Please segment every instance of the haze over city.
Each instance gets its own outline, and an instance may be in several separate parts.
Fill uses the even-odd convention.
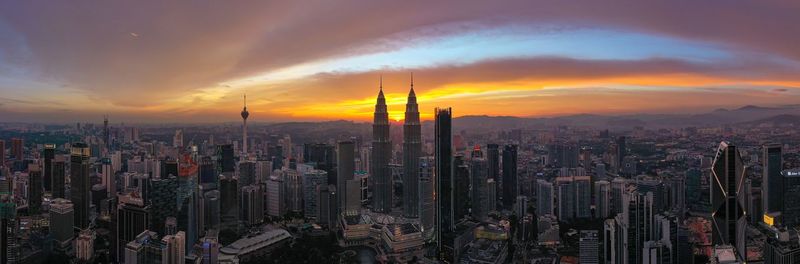
[[[12,1],[1,4],[0,20],[0,121],[89,121],[106,114],[130,122],[216,122],[237,120],[226,113],[239,109],[242,94],[247,92],[254,122],[310,120],[369,120],[379,79],[382,75],[391,119],[400,121],[411,72],[416,76],[416,87],[423,119],[431,120],[433,106],[452,105],[456,116],[475,115],[535,117],[577,114],[692,113],[751,105],[774,107],[798,103],[800,23],[796,1],[597,1],[577,3],[559,1],[447,2],[314,1],[299,3],[280,2],[236,3],[205,1],[190,4],[170,3]]]

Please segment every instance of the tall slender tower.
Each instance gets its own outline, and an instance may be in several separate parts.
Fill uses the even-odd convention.
[[[782,158],[782,149],[780,144],[767,144],[762,147],[763,156],[762,159],[763,176],[762,187],[762,194],[763,210],[764,214],[779,211],[781,207],[782,209],[785,198],[782,189],[784,184],[782,175],[781,175],[783,159]]]
[[[391,157],[390,125],[388,119],[388,113],[385,98],[382,89],[382,79],[381,79],[377,101],[374,114],[372,152],[372,167],[371,171],[374,178],[373,210],[376,212],[390,212],[392,202],[391,170],[389,164]]]
[[[104,136],[103,140],[105,145],[107,149],[110,148],[110,142],[108,122],[108,117],[109,116],[105,115],[103,125],[104,123],[103,130]]]
[[[712,186],[710,194],[710,198],[712,206],[712,241],[714,245],[720,245],[727,244],[732,246],[736,249],[739,259],[745,259],[746,252],[745,243],[746,213],[744,205],[744,187],[745,170],[740,153],[735,146],[726,142],[721,142],[717,151],[716,156],[713,162],[710,181]]]
[[[70,168],[70,186],[71,200],[74,206],[74,226],[81,229],[86,229],[89,225],[89,213],[91,201],[90,200],[90,168],[91,164],[89,160],[90,156],[90,147],[85,143],[80,142],[73,144],[71,148]]]
[[[419,199],[419,158],[421,155],[421,130],[418,106],[413,84],[413,73],[411,76],[411,86],[406,107],[404,125],[403,160],[404,176],[403,183],[403,192],[404,216],[410,218],[415,218],[419,217],[420,210]]]
[[[452,234],[455,226],[454,219],[453,191],[454,187],[453,172],[452,131],[452,112],[450,108],[435,108],[435,137],[434,141],[435,153],[435,166],[434,177],[436,182],[435,186],[436,190],[434,198],[436,205],[436,229],[437,252],[440,260],[449,263],[453,263],[454,253],[453,254]]]
[[[244,107],[241,113],[241,117],[243,118],[243,143],[242,152],[243,156],[247,155],[248,151],[247,144],[248,144],[247,131],[247,119],[249,116],[249,112],[247,111],[246,102],[246,94],[244,94]]]

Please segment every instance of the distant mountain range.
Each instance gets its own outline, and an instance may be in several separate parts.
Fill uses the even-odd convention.
[[[731,124],[738,124],[750,126],[764,125],[783,126],[795,126],[800,125],[800,105],[795,105],[776,107],[765,107],[748,105],[734,109],[717,109],[710,112],[697,114],[637,114],[610,116],[604,115],[583,114],[546,118],[534,118],[499,116],[466,116],[455,118],[453,122],[455,132],[464,129],[487,130],[522,128],[542,128],[558,126],[587,127],[621,130],[630,129],[637,126],[651,128],[704,127]]]

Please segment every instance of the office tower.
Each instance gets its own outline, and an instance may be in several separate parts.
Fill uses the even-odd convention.
[[[186,235],[182,230],[173,235],[166,235],[161,239],[162,249],[161,256],[162,254],[161,264],[181,264],[185,263],[185,253]]]
[[[286,197],[285,201],[286,205],[286,209],[293,212],[303,212],[303,188],[302,184],[303,180],[302,176],[295,170],[287,170],[284,177]],[[269,194],[269,187],[268,192]],[[360,200],[359,203],[360,206]]]
[[[95,234],[93,230],[89,229],[84,229],[86,230],[81,230],[76,240],[75,247],[76,258],[80,262],[88,262],[93,258],[94,254],[94,244]]]
[[[229,175],[225,177],[221,177],[220,182],[220,230],[228,229],[235,230],[238,225],[239,218],[238,205],[238,198],[239,194],[238,185],[238,180]]]
[[[239,180],[238,182],[240,187],[252,185],[257,183],[256,179],[255,166],[255,162],[251,161],[243,161],[239,163]]]
[[[106,150],[109,150],[111,142],[110,137],[108,122],[108,116],[104,116],[103,125],[103,142]]]
[[[435,214],[437,219],[436,230],[437,246],[440,260],[452,260],[453,256],[444,251],[447,240],[444,236],[449,236],[454,229],[454,218],[453,189],[454,185],[453,178],[452,128],[452,112],[451,108],[435,108],[435,132],[434,136],[435,160],[435,167],[434,179],[436,179],[436,186],[435,198],[437,213]]]
[[[64,248],[68,247],[74,235],[73,231],[74,211],[73,205],[71,201],[61,198],[57,198],[52,200],[49,206],[50,233],[52,234],[58,248]]]
[[[336,208],[337,210],[336,187],[333,185],[329,185],[321,184],[317,186],[316,195],[316,211],[315,213],[316,223],[323,225],[329,225],[333,228],[336,224]]]
[[[641,193],[652,193],[654,198],[654,207],[656,211],[662,211],[667,210],[666,206],[668,199],[665,188],[664,183],[660,180],[649,178],[640,178],[636,180],[637,190]]]
[[[641,263],[643,255],[643,245],[645,241],[652,240],[651,232],[652,228],[652,195],[648,196],[634,191],[623,193],[623,201],[625,213],[618,214],[615,218],[616,225],[614,228],[616,231],[615,238],[617,242],[614,247],[616,247],[616,253],[617,263]]]
[[[337,192],[340,194],[346,194],[348,189],[348,183],[354,179],[355,171],[355,161],[354,157],[355,153],[355,144],[351,141],[340,141],[337,145]],[[339,210],[343,212],[351,211],[349,212],[357,211],[360,206],[360,198],[353,200],[355,201],[348,200],[348,195],[337,195]]]
[[[517,179],[517,145],[507,145],[503,147],[502,160],[502,168],[503,166],[502,175],[502,194],[503,206],[507,209],[512,207],[516,197],[519,195],[519,191]]]
[[[595,264],[599,263],[600,256],[599,247],[599,238],[597,230],[581,230],[579,240],[579,263],[584,264]]]
[[[745,169],[738,149],[733,145],[726,142],[721,142],[718,149],[712,166],[711,177],[710,181],[712,186],[711,191],[712,215],[711,219],[712,225],[712,240],[714,245],[731,245],[736,249],[739,259],[746,259],[745,254],[745,235],[746,221],[743,203],[743,194],[741,191],[745,175]]]
[[[303,176],[304,202],[304,212],[306,216],[315,216],[318,210],[317,205],[317,194],[319,185],[324,187],[322,188],[327,188],[327,172],[320,170],[310,170],[305,172]]]
[[[487,208],[487,212],[493,212],[497,211],[497,190],[498,188],[496,183],[494,179],[488,179],[486,182],[486,189],[487,193],[486,197],[487,203],[486,202]]]
[[[616,223],[614,218],[610,219],[606,219],[604,222],[603,237],[603,242],[602,246],[603,252],[602,259],[602,263],[610,264],[613,263],[618,263],[616,252],[618,251],[616,247],[618,238],[616,237],[617,233],[616,228]]]
[[[174,175],[167,177],[163,177],[159,179],[152,179],[150,182],[150,188],[151,194],[148,199],[150,209],[149,212],[149,221],[150,225],[146,228],[157,233],[165,234],[164,225],[167,218],[177,216],[178,208],[178,198],[177,194],[178,186],[178,178]]]
[[[585,170],[587,171],[591,169],[592,159],[591,160],[591,155],[592,149],[590,148],[582,148],[579,150],[580,154],[581,167]]]
[[[216,153],[218,165],[217,169],[219,174],[232,173],[235,171],[235,164],[233,146],[230,144],[223,145],[218,145],[217,148]]]
[[[168,177],[171,175],[174,176],[179,176],[179,168],[178,161],[174,159],[170,158],[165,158],[167,159],[164,159],[159,162],[160,166],[159,171],[160,171],[160,178]],[[154,178],[159,178],[159,177],[151,177]]]
[[[218,190],[212,190],[204,193],[202,201],[203,201],[203,216],[204,228],[205,230],[214,229],[219,229],[220,219],[221,202],[220,198],[221,194]]]
[[[487,150],[486,154],[487,160],[487,178],[495,180],[496,186],[495,193],[502,193],[502,185],[499,185],[500,181],[501,181],[500,176],[500,156],[499,145],[495,144],[487,144]]]
[[[611,185],[611,200],[610,215],[614,216],[625,211],[623,207],[624,205],[623,196],[626,191],[626,187],[627,183],[625,178],[617,177],[612,180]]]
[[[471,188],[472,217],[478,220],[485,220],[488,216],[487,203],[489,202],[486,197],[487,189],[487,162],[483,155],[479,145],[476,145],[473,149],[470,162]]]
[[[264,213],[263,210],[263,193],[260,187],[256,185],[249,185],[241,188],[240,204],[239,202],[241,217],[242,221],[248,226],[256,225],[262,222]]]
[[[557,211],[559,220],[565,222],[569,222],[575,218],[576,208],[576,186],[573,177],[565,176],[555,178],[555,183],[558,195],[558,202]]]
[[[624,160],[627,154],[627,150],[626,137],[624,136],[619,136],[616,140],[617,151],[616,156],[620,165],[624,164]]]
[[[117,257],[123,259],[123,253],[125,249],[125,245],[136,238],[141,233],[146,230],[148,226],[150,226],[148,213],[149,209],[141,198],[136,196],[135,193],[124,195],[120,195],[117,211],[117,244],[118,250]]]
[[[71,148],[70,173],[70,186],[71,200],[74,206],[74,224],[76,228],[85,229],[89,226],[90,190],[90,161],[89,163],[90,151],[88,145],[84,143],[74,143]]]
[[[782,193],[782,185],[783,187],[781,172],[783,167],[782,150],[781,145],[777,144],[767,144],[762,147],[762,204],[764,214],[779,211],[784,201],[784,193]]]
[[[11,145],[12,149],[11,154],[14,156],[15,160],[20,161],[24,160],[24,140],[20,138],[12,138],[11,142],[12,146]]]
[[[553,184],[545,180],[541,179],[536,179],[537,192],[536,190],[537,198],[536,216],[554,215],[553,208],[554,199],[553,192]]]
[[[199,176],[200,183],[204,188],[213,189],[217,189],[218,179],[218,174],[215,168],[213,158],[205,156],[200,159],[199,170],[198,172]]]
[[[41,169],[39,165],[33,164],[28,164],[28,177],[29,175],[28,184],[28,210],[30,215],[36,215],[41,212],[42,200],[43,193],[42,186],[42,173]]]
[[[798,238],[795,233],[788,230],[783,229],[778,231],[773,235],[768,235],[763,247],[763,256],[764,264],[783,264],[796,263],[800,262],[800,243],[798,242]]]
[[[590,176],[574,176],[575,192],[575,217],[582,219],[587,219],[591,218],[591,199],[592,195],[591,188],[591,180]]]
[[[302,211],[301,204],[302,206],[302,198],[297,201],[291,199],[287,199],[285,190],[289,190],[293,192],[303,192],[299,190],[300,186],[294,186],[295,190],[289,187],[284,188],[284,178],[279,175],[273,175],[266,183],[266,193],[267,199],[266,214],[270,216],[281,216],[285,213],[287,201],[289,205],[296,206],[296,212]],[[295,172],[295,176],[287,177],[288,178],[299,178]],[[302,193],[298,193],[294,194],[302,197]]]
[[[645,241],[643,247],[643,255],[642,264],[666,264],[671,263],[669,257],[670,250],[666,244],[662,241],[655,241],[651,240],[649,241]]]
[[[781,193],[787,194],[781,197],[783,200],[780,207],[779,207],[784,226],[791,227],[795,226],[800,223],[800,194],[800,173],[800,169],[794,169],[790,170],[785,170],[781,172],[782,180],[782,188]]]
[[[2,190],[0,194],[0,263],[16,263],[20,256],[20,251],[19,244],[17,240],[17,230],[19,227],[19,221],[16,217],[16,205],[13,201],[13,198],[9,190]]]
[[[469,171],[469,167],[466,163],[463,155],[455,155],[453,161],[454,170],[453,175],[454,188],[453,197],[454,218],[455,224],[459,222],[469,214],[470,178]]]
[[[243,133],[242,142],[242,151],[243,155],[241,156],[246,156],[248,152],[248,143],[247,124],[247,120],[249,116],[249,113],[247,109],[246,102],[246,93],[244,96],[244,104],[243,109],[241,112],[241,116],[243,120],[243,124],[242,129]]]
[[[670,180],[670,203],[673,209],[674,209],[681,213],[685,211],[686,199],[686,189],[685,178],[682,174],[678,176],[673,176]],[[749,194],[751,188],[747,188]]]
[[[0,167],[5,167],[6,155],[6,150],[5,141],[1,139],[0,140]]]
[[[373,126],[372,157],[371,161],[372,163],[371,173],[373,178],[373,211],[378,212],[390,212],[392,204],[392,188],[391,171],[389,164],[392,157],[392,143],[390,137],[390,125],[388,119],[388,113],[386,103],[382,89],[382,82],[375,107]]]
[[[105,190],[109,196],[116,196],[116,188],[115,173],[113,169],[112,162],[110,158],[103,158],[101,161],[101,169],[102,183],[105,188]]]
[[[421,230],[426,241],[432,238],[434,233],[436,221],[435,214],[435,207],[436,205],[434,197],[435,186],[434,167],[435,161],[433,157],[428,156],[419,158],[419,174],[420,180],[419,184],[420,198],[420,216]]]
[[[162,248],[156,232],[145,230],[138,234],[129,242],[124,245],[124,263],[129,264],[134,264],[157,263],[163,261]]]
[[[516,201],[514,205],[514,212],[517,216],[521,218],[527,214],[528,200],[526,196],[520,195],[521,196],[517,196]]]
[[[413,86],[413,76],[412,74],[411,87],[408,97],[406,106],[403,130],[403,177],[404,175],[403,196],[404,216],[410,218],[418,218],[420,213],[419,202],[419,158],[422,154],[421,126],[418,107]]]
[[[611,216],[610,212],[611,198],[610,182],[603,180],[595,182],[594,190],[595,194],[595,217],[601,219],[605,219]]]
[[[52,169],[53,160],[55,157],[55,144],[45,144],[43,152],[43,182],[44,192],[52,192],[52,187],[53,167]],[[0,162],[0,167],[2,167],[3,162]]]

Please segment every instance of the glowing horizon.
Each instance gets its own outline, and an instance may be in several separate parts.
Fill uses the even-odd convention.
[[[800,7],[776,3],[759,3],[758,10],[746,2],[723,5],[677,1],[658,1],[649,4],[625,0],[574,5],[544,1],[510,1],[503,4],[465,3],[459,11],[444,3],[367,3],[355,1],[301,5],[290,3],[260,3],[256,6],[212,3],[139,3],[138,7],[121,3],[64,4],[6,3],[0,11],[0,113],[0,121],[30,121],[97,120],[107,113],[115,120],[134,122],[213,122],[238,120],[242,94],[247,92],[252,122],[303,120],[371,120],[379,76],[383,76],[391,120],[402,121],[411,72],[415,73],[415,86],[422,119],[430,120],[434,106],[452,106],[456,116],[479,115],[535,117],[576,114],[681,113],[747,105],[773,106],[796,103],[800,97],[800,54],[792,44],[800,42],[800,17],[794,15]]]

